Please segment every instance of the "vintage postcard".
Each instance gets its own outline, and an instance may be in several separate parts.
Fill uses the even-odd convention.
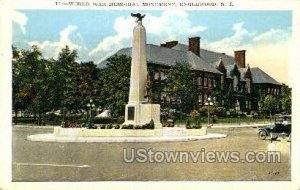
[[[112,1],[86,0],[79,1],[59,0],[33,0],[29,2],[18,0],[11,2],[2,0],[0,5],[1,11],[1,49],[1,84],[8,90],[1,92],[1,112],[4,124],[1,139],[1,166],[4,172],[0,176],[0,189],[30,189],[43,188],[47,189],[96,188],[104,189],[169,188],[180,189],[221,188],[256,188],[299,189],[299,153],[297,96],[299,92],[297,84],[298,74],[300,15],[296,7],[300,5],[299,1],[284,2],[269,0],[248,2],[230,1]]]

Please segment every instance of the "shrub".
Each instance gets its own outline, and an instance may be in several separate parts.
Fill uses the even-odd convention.
[[[187,119],[186,124],[186,128],[190,128],[191,126],[190,121],[191,120]]]
[[[63,124],[61,126],[64,128],[80,128],[83,126],[81,124],[76,122],[77,121],[66,121],[61,123]]]
[[[118,124],[113,127],[116,129],[120,129],[120,124],[119,126]]]
[[[125,121],[125,117],[123,116],[119,116],[121,117],[117,118],[117,123],[120,124],[124,123]]]
[[[143,126],[136,125],[132,128],[135,129],[143,129]]]
[[[201,124],[198,124],[194,125],[186,126],[186,129],[201,129],[202,128]]]
[[[153,122],[152,118],[149,124],[149,129],[154,129],[155,127],[154,120]]]
[[[225,117],[226,115],[226,108],[224,107],[217,107],[215,111],[215,114],[218,116]]]
[[[134,126],[130,124],[131,125],[123,125],[121,129],[133,129]]]
[[[192,110],[190,114],[191,117],[198,117],[200,115],[198,111],[196,110]]]
[[[94,120],[93,120],[95,124],[107,124],[114,123],[118,123],[118,118],[94,118]]]
[[[23,124],[32,124],[36,122],[37,121],[33,118],[18,117],[17,120],[17,124],[20,124],[18,123]],[[14,117],[13,120],[14,124],[16,122]]]
[[[110,123],[111,124],[106,125],[106,129],[112,129],[113,127],[114,126]]]

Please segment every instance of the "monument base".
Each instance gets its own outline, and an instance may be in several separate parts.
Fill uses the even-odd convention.
[[[129,103],[126,105],[125,112],[125,121],[123,125],[143,125],[148,123],[152,120],[153,120],[155,125],[155,129],[162,128],[162,125],[160,121],[160,105],[158,104],[153,104],[133,103]]]

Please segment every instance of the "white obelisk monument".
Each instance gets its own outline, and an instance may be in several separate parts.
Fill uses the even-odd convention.
[[[142,15],[139,13],[136,14],[132,14],[133,17],[137,17],[137,24],[133,29],[132,52],[131,70],[130,83],[129,100],[125,110],[125,125],[131,124],[134,125],[142,125],[148,123],[153,120],[155,124],[155,128],[161,128],[160,117],[160,104],[151,104],[146,102],[145,97],[145,89],[147,77],[146,47],[146,29],[142,24],[142,20],[145,15]]]

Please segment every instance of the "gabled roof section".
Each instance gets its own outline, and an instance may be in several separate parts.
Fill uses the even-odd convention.
[[[251,69],[250,70],[250,66],[251,65],[247,64],[247,67],[245,68],[244,75],[245,80],[246,78],[250,78],[251,80],[252,76]]]
[[[199,70],[212,73],[221,74],[214,66],[206,62],[200,57],[189,51],[183,51],[159,46],[150,44],[146,44],[147,58],[147,62],[148,62],[161,65],[170,66],[174,66],[177,62],[184,63],[188,63],[194,71],[195,70]],[[115,53],[117,55],[124,55],[131,56],[132,47],[128,48],[124,48]],[[105,67],[107,61],[104,61],[100,63],[98,67],[101,68]]]
[[[236,63],[233,63],[235,64],[225,66],[225,67],[227,70],[227,77],[230,78],[231,78],[235,75],[237,75],[241,80],[241,72],[238,68]]]
[[[217,62],[216,63],[216,69],[217,69],[224,74],[227,72],[227,71],[223,63],[222,58],[219,58]]]
[[[234,57],[227,55],[224,53],[220,53],[204,49],[200,49],[200,57],[205,61],[208,63],[215,64],[216,61],[220,58],[222,59],[223,63],[225,66],[234,64],[235,62],[235,61]],[[183,51],[189,51],[189,47],[188,46],[184,44],[179,43],[175,46],[171,48],[173,49]]]
[[[271,84],[280,85],[282,84],[278,82],[262,70],[260,68],[256,67],[251,69],[253,83],[262,83]]]

